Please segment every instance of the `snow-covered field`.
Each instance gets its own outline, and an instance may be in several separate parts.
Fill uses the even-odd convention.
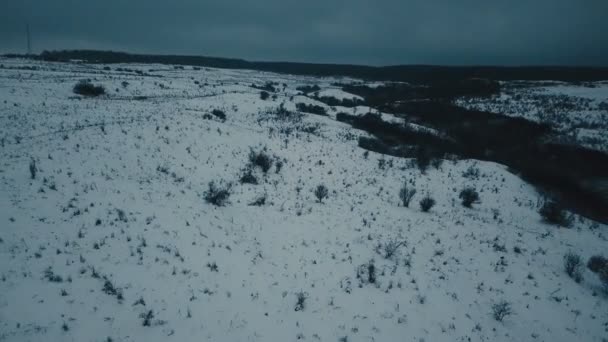
[[[500,96],[488,98],[462,98],[456,102],[463,107],[488,111],[516,117],[522,117],[532,121],[548,123],[561,133],[564,142],[572,143],[598,150],[608,152],[608,81],[576,84],[552,81],[546,82],[502,82],[502,90]]]
[[[540,194],[501,165],[473,160],[447,161],[421,174],[412,161],[364,151],[357,146],[357,138],[365,134],[333,119],[338,111],[365,114],[366,109],[329,108],[329,117],[307,114],[286,118],[273,114],[282,105],[293,112],[298,101],[327,106],[298,94],[296,86],[314,83],[325,89],[345,79],[319,79],[257,72],[154,65],[102,65],[62,64],[0,59],[0,341],[563,341],[605,341],[608,336],[608,300],[596,275],[585,269],[579,284],[564,271],[564,255],[571,251],[586,259],[608,251],[606,226],[576,216],[571,229],[544,224],[537,213]],[[250,151],[265,150],[274,162],[266,174],[258,167],[253,170],[258,185],[238,182],[248,164]],[[210,182],[233,183],[227,205],[218,208],[203,199]],[[71,90],[81,78],[104,85],[109,95],[86,99]],[[477,188],[482,201],[469,209],[461,205],[457,194],[467,185]],[[406,182],[418,190],[408,209],[400,205],[399,188]],[[276,82],[276,99],[260,100],[260,91],[250,86]],[[500,322],[493,316],[493,305],[505,300],[513,311]],[[438,202],[428,213],[421,212],[418,202],[428,194]],[[319,203],[312,190],[323,183],[328,189],[328,197]],[[215,108],[225,112],[225,122],[211,113]],[[266,203],[256,206],[250,204],[265,195]]]

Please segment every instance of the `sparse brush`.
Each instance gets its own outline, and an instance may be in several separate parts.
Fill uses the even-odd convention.
[[[462,205],[468,208],[471,208],[473,203],[478,203],[479,201],[479,195],[476,190],[472,187],[466,187],[460,192],[459,197],[462,201]]]
[[[409,207],[409,204],[411,200],[416,193],[416,189],[407,187],[407,181],[400,190],[399,193],[399,197],[404,207]]]
[[[54,274],[54,273],[51,267],[48,267],[44,272],[44,276],[48,281],[52,282],[59,283],[63,282],[63,278],[61,276]]]
[[[117,295],[118,291],[117,290],[114,286],[112,282],[107,278],[105,278],[104,281],[104,285],[102,291],[107,294],[110,295]]]
[[[564,267],[566,272],[575,282],[580,283],[583,279],[583,272],[582,274],[583,266],[583,262],[580,256],[569,251],[564,257]]]
[[[38,170],[36,164],[36,162],[34,158],[31,158],[29,166],[30,176],[32,180],[36,178],[36,175]]]
[[[74,86],[73,91],[76,95],[77,94],[85,96],[94,97],[99,96],[105,94],[105,88],[102,86],[97,86],[93,84],[87,80],[81,80]]]
[[[603,269],[607,269],[608,267],[608,258],[598,255],[596,255],[591,257],[588,261],[587,266],[592,272],[596,273]]]
[[[427,196],[423,198],[420,202],[420,207],[423,212],[428,212],[435,204],[436,203],[434,199],[427,195]]]
[[[143,320],[142,325],[146,327],[150,327],[155,316],[153,310],[150,310],[146,312],[141,314],[140,313],[140,318],[144,319]]]
[[[323,116],[327,116],[327,113],[325,108],[321,106],[310,104],[301,103],[297,103],[296,105],[296,109],[301,112],[309,113]]]
[[[420,147],[416,149],[416,163],[420,171],[424,174],[428,168],[431,163],[431,155],[429,150],[423,147]]]
[[[371,262],[367,265],[367,269],[368,281],[370,283],[375,283],[376,281],[376,270],[375,266],[373,262]]]
[[[505,319],[504,318],[512,314],[511,304],[508,302],[504,300],[492,305],[492,313],[495,320],[501,322]]]
[[[387,242],[378,246],[377,250],[384,258],[389,259],[396,255],[397,252],[400,247],[408,245],[406,241],[391,240]]]
[[[264,173],[267,173],[273,165],[273,160],[270,155],[266,153],[266,149],[265,148],[259,151],[251,150],[249,156],[249,162],[253,165],[261,168]]]
[[[357,272],[357,278],[363,283],[368,283],[372,284],[376,282],[376,268],[373,260],[370,260],[368,263],[360,265],[356,270]]]
[[[297,293],[296,294],[297,302],[295,307],[295,311],[303,311],[305,307],[305,300],[307,299],[307,295],[305,292],[301,291]]]
[[[545,222],[552,224],[559,225],[565,227],[569,227],[572,222],[572,216],[568,215],[562,205],[555,201],[550,200],[546,200],[543,204],[539,210],[539,213]]]
[[[322,203],[324,199],[328,197],[328,190],[326,186],[321,184],[316,187],[314,191],[314,194],[317,199],[319,203]]]
[[[215,116],[221,120],[224,121],[226,120],[226,116],[225,112],[219,109],[213,109],[211,113],[211,114]]]
[[[247,167],[244,171],[240,178],[241,185],[242,184],[250,184],[257,185],[258,181],[257,177],[253,174],[253,171],[251,167]]]
[[[231,194],[231,184],[223,185],[217,185],[214,181],[208,182],[208,190],[204,194],[204,198],[206,202],[212,204],[216,206],[224,206],[227,202]]]
[[[604,292],[608,293],[608,259],[602,256],[597,255],[591,257],[587,263],[587,267],[593,272],[597,274],[601,281],[604,289]]]

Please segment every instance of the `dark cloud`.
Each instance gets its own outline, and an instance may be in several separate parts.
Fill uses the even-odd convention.
[[[25,45],[25,23],[30,22],[34,50],[84,48],[109,49],[143,53],[194,54],[252,59],[373,64],[377,65],[398,64],[537,64],[608,65],[608,0],[362,0],[254,0],[175,0],[1,0],[0,5],[0,52],[23,52]]]

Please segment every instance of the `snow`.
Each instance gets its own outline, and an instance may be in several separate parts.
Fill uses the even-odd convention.
[[[573,142],[582,146],[601,151],[608,152],[608,136],[606,132],[608,128],[608,82],[604,81],[581,84],[573,84],[561,82],[526,82],[524,86],[518,85],[522,82],[502,82],[501,85],[503,89],[500,95],[489,98],[460,99],[455,102],[466,108],[472,108],[515,117],[522,117],[532,121],[547,123],[566,136]]]
[[[363,100],[363,98],[357,95],[352,94],[344,91],[340,89],[332,88],[328,88],[330,89],[323,89],[317,92],[316,93],[318,97],[333,97],[339,99],[337,100],[352,99]]]
[[[234,341],[337,341],[345,337],[349,341],[604,341],[607,334],[606,297],[596,276],[586,269],[582,283],[577,283],[564,272],[563,255],[573,251],[585,259],[607,251],[606,226],[577,216],[569,229],[544,224],[537,213],[540,194],[502,165],[475,160],[447,161],[423,174],[408,160],[366,152],[357,146],[357,137],[367,135],[329,117],[305,114],[301,123],[264,119],[283,102],[288,110],[307,98],[297,96],[296,86],[316,79],[243,70],[175,68],[161,65],[111,65],[108,72],[103,65],[67,64],[1,59],[0,85],[0,341]],[[260,185],[238,183],[251,149],[263,149],[285,163],[279,171],[275,164],[266,175],[255,169]],[[229,205],[217,208],[203,199],[209,181],[233,182]],[[72,86],[83,78],[105,86],[108,96],[85,98],[72,94]],[[261,85],[270,80],[288,86],[277,93],[278,99],[262,101],[252,82]],[[482,201],[469,210],[459,204],[458,192],[468,184],[478,189]],[[398,191],[406,179],[418,190],[409,209],[399,205]],[[510,303],[514,313],[498,323],[492,316],[492,305],[503,299]],[[406,243],[387,259],[377,247],[393,240]],[[356,277],[371,261],[377,271],[375,284]],[[438,202],[428,214],[420,211],[418,203],[428,193]],[[321,183],[329,188],[329,197],[318,204],[312,190]],[[106,276],[124,298],[103,292]],[[226,121],[205,117],[215,108],[226,112]],[[264,193],[268,195],[265,206],[248,205]],[[295,310],[299,292],[305,293],[304,310]],[[338,80],[317,79],[323,90]],[[44,273],[49,269],[62,280],[53,283]],[[154,311],[149,327],[143,325],[145,313]],[[117,67],[141,70],[144,74],[116,71]],[[34,159],[37,175],[31,180],[29,166]],[[464,176],[470,168],[479,170],[479,177]],[[297,126],[318,128],[307,134]]]

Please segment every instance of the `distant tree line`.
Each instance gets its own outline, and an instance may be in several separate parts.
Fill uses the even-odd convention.
[[[90,63],[153,63],[237,69],[249,69],[302,75],[323,76],[347,76],[371,80],[386,81],[399,81],[417,83],[463,80],[478,78],[496,80],[554,80],[575,82],[604,80],[608,78],[608,68],[590,67],[567,67],[553,66],[511,67],[477,66],[456,67],[452,66],[405,65],[380,67],[340,64],[325,64],[278,62],[253,62],[240,59],[197,56],[159,55],[132,54],[110,51],[84,50],[64,50],[60,51],[45,51],[34,58],[50,61],[61,61],[80,60]],[[11,54],[6,57],[31,57],[33,56]]]

